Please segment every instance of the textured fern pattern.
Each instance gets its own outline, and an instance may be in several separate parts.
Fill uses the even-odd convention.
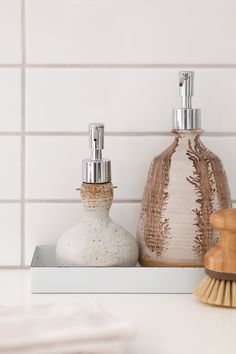
[[[163,213],[166,209],[169,195],[168,194],[167,189],[169,182],[169,172],[171,164],[171,158],[175,151],[178,144],[178,139],[176,138],[172,145],[159,156],[153,160],[149,172],[148,179],[144,193],[141,215],[141,233],[143,236],[147,247],[158,256],[160,256],[164,249],[168,248],[168,241],[171,237],[170,235],[169,218],[163,218]]]
[[[212,171],[210,158],[209,153],[201,143],[198,137],[194,139],[194,147],[189,139],[187,154],[188,158],[192,161],[193,165],[193,176],[187,177],[187,179],[194,187],[197,197],[196,202],[200,207],[193,210],[195,214],[195,225],[197,229],[196,235],[194,240],[193,249],[194,254],[203,257],[206,252],[214,245],[213,229],[209,223],[209,216],[213,210],[214,195],[216,188],[214,176]]]
[[[214,171],[214,175],[216,186],[218,197],[219,198],[218,203],[218,208],[227,208],[232,207],[231,198],[226,175],[224,169],[220,160],[212,153],[211,154],[212,156],[210,164],[211,162],[212,171]]]

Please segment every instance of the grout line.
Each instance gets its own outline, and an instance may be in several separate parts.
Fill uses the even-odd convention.
[[[26,90],[25,83],[25,72],[26,54],[25,31],[25,0],[21,0],[21,36],[22,54],[21,77],[21,267],[23,268],[25,265],[25,94]]]
[[[37,204],[43,203],[47,204],[47,203],[51,204],[55,203],[56,204],[61,204],[65,203],[72,204],[81,203],[81,201],[78,197],[78,199],[66,198],[65,199],[61,198],[55,199],[57,198],[50,199],[52,198],[33,198],[31,199],[25,199],[25,203],[30,204]],[[125,203],[141,203],[142,200],[140,199],[115,199],[114,198],[113,203],[120,204]],[[21,200],[19,199],[0,199],[0,204],[12,204],[21,203]],[[236,199],[232,199],[232,204],[236,204]]]
[[[27,266],[17,265],[1,266],[0,264],[0,270],[17,270],[28,269],[31,267]]]
[[[47,137],[47,136],[51,137],[78,136],[87,136],[89,132],[69,131],[37,131],[26,131],[24,136],[32,136]],[[131,137],[140,137],[145,136],[143,137],[154,136],[171,136],[174,134],[170,131],[168,132],[162,131],[164,132],[154,132],[156,131],[151,132],[147,131],[145,132],[132,132],[126,131],[122,132],[116,131],[118,132],[106,132],[105,135],[108,136]],[[202,136],[207,137],[236,137],[236,132],[204,132],[203,131]],[[20,133],[16,132],[0,132],[0,135],[9,135],[16,136],[21,135]]]
[[[89,132],[69,131],[24,131],[24,136],[49,137],[56,137],[83,136],[87,136]],[[105,136],[124,137],[136,137],[167,136],[171,136],[174,134],[170,131],[168,132],[162,131],[164,132],[155,132],[157,131],[149,132],[151,131],[141,132],[136,131],[132,132],[130,131],[118,132],[120,131],[114,132],[105,132]],[[208,137],[236,137],[236,132],[203,132],[201,136]],[[22,132],[12,131],[0,131],[0,136],[22,136]],[[24,105],[25,106],[25,102]]]
[[[58,204],[80,204],[81,202],[82,201],[78,198],[79,199],[38,199],[34,198],[36,199],[25,199],[25,202],[28,203],[36,204],[39,203]],[[118,204],[127,203],[140,203],[141,201],[141,199],[114,199],[113,202],[114,203]],[[1,204],[1,199],[0,202]]]
[[[236,132],[203,132],[202,136],[209,137],[236,137]]]
[[[178,63],[174,64],[168,63],[111,63],[29,63],[23,62],[21,63],[0,63],[0,68],[30,68],[35,69],[46,68],[65,69],[69,68],[94,69],[156,69],[160,68],[165,69],[193,68],[200,69],[236,69],[236,64],[232,63],[223,63],[219,64],[213,63],[206,64],[190,63]],[[24,40],[25,43],[25,37]]]
[[[84,136],[88,137],[88,133],[87,131],[83,132],[75,131],[76,132],[70,131],[66,131],[62,132],[56,131],[52,132],[48,131],[40,132],[32,132],[29,131],[25,133],[28,136]],[[165,132],[159,133],[161,132],[106,132],[105,135],[108,136],[154,136],[162,136],[171,135],[171,133]]]
[[[127,204],[140,203],[143,201],[140,199],[115,199],[114,198],[113,203],[118,204],[123,204],[121,203]]]
[[[232,64],[227,63],[217,64],[212,63],[206,64],[197,64],[190,63],[186,64],[180,63],[173,64],[169,63],[170,64],[158,63],[118,63],[33,63],[31,64],[29,63],[25,65],[28,68],[68,68],[97,69],[121,69],[125,68],[130,69],[138,69],[169,68],[207,68],[211,69],[220,68],[236,68],[236,64],[232,63]]]
[[[21,203],[21,199],[0,199],[0,204],[17,204]]]
[[[13,132],[9,131],[0,131],[0,136],[21,136],[21,132],[11,131]]]
[[[22,65],[21,63],[17,64],[16,62],[16,64],[6,63],[0,63],[0,68],[10,68],[8,69],[13,68],[19,68],[19,70],[22,66]]]

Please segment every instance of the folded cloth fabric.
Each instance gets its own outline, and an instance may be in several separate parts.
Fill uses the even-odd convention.
[[[102,354],[107,353],[118,354],[123,352],[124,344],[133,334],[133,330],[130,324],[116,319],[95,303],[77,306],[63,306],[55,305],[37,306],[29,308],[23,307],[0,307],[0,353],[9,354],[71,354],[75,353],[80,354]]]

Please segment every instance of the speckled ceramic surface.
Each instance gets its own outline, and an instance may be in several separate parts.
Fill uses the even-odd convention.
[[[71,266],[135,266],[138,259],[138,248],[137,243],[133,236],[122,227],[109,218],[109,211],[112,203],[113,195],[113,187],[111,183],[96,184],[98,183],[91,184],[83,183],[81,189],[81,197],[84,210],[84,217],[80,222],[67,231],[59,238],[56,249],[58,262],[60,265]]]
[[[154,158],[151,164],[144,193],[137,235],[140,248],[140,263],[145,266],[202,266],[205,253],[213,246],[219,233],[213,229],[209,223],[209,216],[215,209],[231,207],[231,202],[227,180],[222,163],[217,156],[207,149],[200,140],[200,131],[183,131],[175,133],[175,139],[171,146],[160,155]]]

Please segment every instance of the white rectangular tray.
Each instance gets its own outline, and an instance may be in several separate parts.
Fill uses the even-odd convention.
[[[204,268],[165,268],[143,267],[62,267],[57,265],[55,250],[55,246],[41,246],[36,248],[31,265],[32,285],[32,293],[191,293],[194,288],[204,276]]]

